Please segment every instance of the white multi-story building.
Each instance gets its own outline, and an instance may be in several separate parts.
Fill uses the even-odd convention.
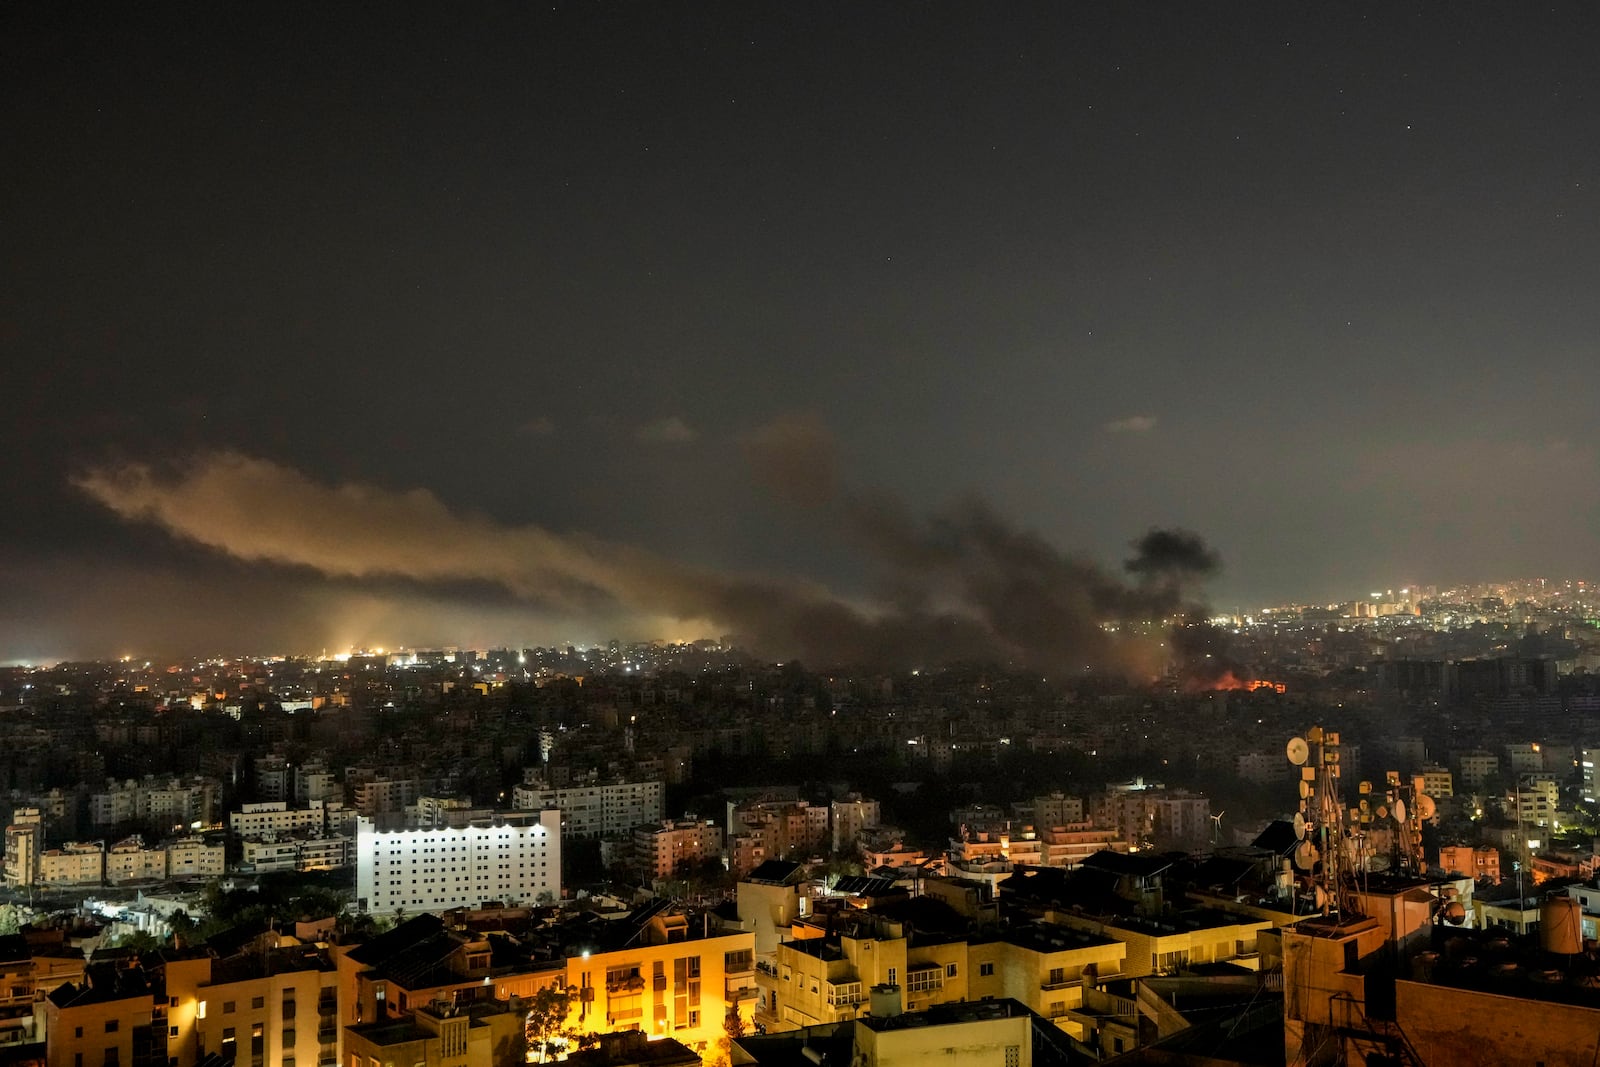
[[[261,873],[280,871],[315,871],[341,869],[351,864],[355,851],[353,839],[344,835],[301,832],[292,834],[270,833],[241,841],[241,869]]]
[[[559,809],[562,816],[562,834],[569,838],[608,837],[630,833],[635,826],[663,821],[664,787],[661,781],[624,781],[552,787],[526,781],[513,790],[513,807],[519,810]]]
[[[299,843],[292,839],[280,839],[275,835],[269,835],[263,838],[253,838],[242,841],[241,858],[241,869],[257,874],[295,871],[297,864]]]
[[[334,774],[319,762],[309,762],[296,769],[294,778],[295,800],[301,803],[334,800],[342,795]]]
[[[148,776],[142,780],[108,781],[106,790],[91,794],[89,800],[90,821],[97,828],[106,829],[134,820],[144,821],[166,830],[210,824],[218,790],[217,783],[207,778],[164,779]]]
[[[485,817],[480,815],[464,825],[380,832],[370,818],[359,819],[356,852],[358,907],[379,914],[401,911],[412,914],[462,907],[476,907],[487,901],[532,903],[560,898],[560,812],[552,809],[542,811],[502,812]]]
[[[271,833],[290,833],[303,830],[321,833],[326,827],[326,812],[322,802],[313,802],[306,808],[291,808],[285,801],[244,804],[239,811],[230,813],[229,821],[230,831],[242,837],[258,837]]]
[[[1524,776],[1506,798],[1507,813],[1525,828],[1552,826],[1555,822],[1559,799],[1559,784],[1552,779],[1536,776]]]

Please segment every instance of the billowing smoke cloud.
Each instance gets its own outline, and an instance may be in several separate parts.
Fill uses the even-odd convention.
[[[240,560],[304,567],[332,578],[491,583],[544,610],[570,615],[630,613],[702,624],[707,632],[732,632],[762,654],[824,666],[857,664],[901,668],[961,660],[992,660],[1048,670],[1131,665],[1134,652],[1102,624],[1111,619],[1158,619],[1180,609],[1190,584],[1216,566],[1214,556],[1193,534],[1153,530],[1135,545],[1131,583],[1096,565],[1064,554],[1034,534],[1015,529],[976,500],[927,519],[913,515],[892,498],[845,495],[839,490],[832,439],[818,420],[792,416],[753,433],[745,441],[747,454],[762,476],[794,502],[835,516],[882,583],[875,603],[859,604],[818,584],[786,576],[726,573],[673,561],[634,546],[454,512],[426,489],[397,492],[365,485],[326,486],[280,464],[231,452],[208,453],[171,472],[132,464],[87,471],[73,481],[88,495],[127,520],[146,522]]]

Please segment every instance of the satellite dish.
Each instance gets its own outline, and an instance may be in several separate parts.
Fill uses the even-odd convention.
[[[1435,815],[1437,810],[1436,803],[1432,797],[1426,794],[1419,794],[1416,799],[1417,817],[1424,821],[1432,819]]]
[[[1306,834],[1307,828],[1306,820],[1303,814],[1297,812],[1294,817],[1293,822],[1293,827],[1297,840],[1303,840]]]
[[[1321,885],[1314,886],[1314,898],[1316,906],[1320,908],[1326,905],[1328,898],[1326,891]]]
[[[1376,808],[1376,815],[1379,820],[1387,819],[1389,812],[1387,807],[1381,804]]]
[[[1372,792],[1372,782],[1363,780],[1358,785],[1358,792],[1361,794],[1368,794]]]
[[[1393,814],[1395,819],[1400,822],[1406,821],[1406,807],[1403,799],[1398,798],[1394,801]]]
[[[1316,847],[1309,841],[1303,841],[1295,848],[1294,859],[1295,865],[1304,871],[1309,871],[1313,868],[1319,857]]]
[[[1444,917],[1447,922],[1453,925],[1460,925],[1464,920],[1466,916],[1464,905],[1458,900],[1454,900],[1447,904],[1444,910]]]
[[[1369,811],[1369,802],[1364,796],[1359,802],[1358,807],[1360,812],[1364,814]]]
[[[1291,738],[1286,744],[1286,755],[1289,761],[1297,766],[1305,764],[1309,756],[1309,747],[1307,741],[1303,738],[1297,736]]]
[[[1303,780],[1299,784],[1299,791],[1301,799],[1309,799],[1313,793],[1311,783]]]

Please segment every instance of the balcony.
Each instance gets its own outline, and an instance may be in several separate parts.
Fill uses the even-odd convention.
[[[1047,992],[1067,989],[1077,986],[1081,983],[1077,980],[1047,981],[1041,982],[1040,989]]]

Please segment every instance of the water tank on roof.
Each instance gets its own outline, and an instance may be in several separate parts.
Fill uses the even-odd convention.
[[[1581,904],[1577,899],[1567,896],[1554,896],[1545,900],[1540,909],[1540,933],[1541,945],[1546,951],[1564,955],[1572,955],[1582,952],[1583,946],[1581,915]]]
[[[901,989],[898,985],[888,984],[874,985],[870,992],[870,1014],[877,1018],[889,1018],[901,1015],[903,1011]]]

